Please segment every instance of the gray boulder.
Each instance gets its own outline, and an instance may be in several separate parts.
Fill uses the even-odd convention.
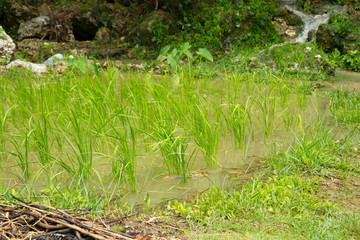
[[[46,26],[50,25],[50,20],[49,16],[39,16],[28,21],[21,23],[18,30],[19,38],[21,40],[27,38],[41,38],[45,36],[46,34]]]

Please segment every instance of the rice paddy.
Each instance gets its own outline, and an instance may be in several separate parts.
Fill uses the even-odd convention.
[[[183,198],[184,192],[203,190],[214,184],[232,185],[225,172],[249,171],[262,158],[271,172],[282,177],[274,177],[269,180],[273,185],[279,183],[282,190],[286,184],[301,184],[299,192],[312,201],[317,201],[308,194],[308,181],[298,180],[297,174],[301,173],[325,177],[340,172],[345,176],[355,173],[359,163],[353,161],[348,149],[358,146],[350,143],[358,139],[358,113],[359,93],[347,93],[331,84],[330,91],[320,91],[311,88],[315,83],[280,76],[265,72],[228,73],[221,77],[194,74],[193,69],[185,68],[173,73],[160,75],[149,72],[126,71],[112,66],[102,69],[91,67],[81,70],[73,68],[60,75],[55,73],[39,76],[26,71],[13,70],[1,73],[0,86],[0,160],[1,192],[6,198],[10,192],[25,197],[44,197],[46,201],[58,206],[83,203],[103,209],[111,199],[128,196],[128,203],[135,200],[129,193],[140,193],[154,199],[169,198]],[[283,203],[278,209],[275,200],[264,207],[276,213],[283,211],[291,215],[293,207]],[[243,189],[241,194],[259,196],[254,192],[266,187],[264,182],[260,187],[250,191],[250,185]],[[185,191],[174,191],[174,195],[160,195],[161,188],[170,193],[179,183]],[[340,138],[350,144],[346,146],[335,141]],[[197,182],[194,178],[202,174],[206,177]],[[314,211],[319,210],[316,206],[306,203]],[[176,207],[172,207],[181,215],[186,214]],[[51,197],[61,198],[64,202],[57,202]],[[304,214],[303,210],[297,209],[295,214]],[[221,216],[228,218],[225,209]],[[267,195],[259,202],[267,202]],[[254,200],[246,206],[252,208]],[[292,202],[298,195],[291,195]]]
[[[251,146],[256,153],[267,154],[270,146],[278,138],[285,138],[289,140],[307,129],[322,123],[324,99],[307,95],[302,89],[302,83],[274,77],[270,75],[265,77],[255,74],[229,75],[221,79],[195,78],[188,72],[180,72],[174,75],[155,75],[151,73],[132,73],[121,71],[113,66],[98,73],[91,71],[82,72],[70,71],[62,76],[51,74],[44,76],[37,76],[27,72],[10,71],[2,75],[1,86],[1,171],[4,179],[17,181],[29,186],[36,185],[46,188],[59,184],[70,188],[85,187],[90,182],[99,180],[109,182],[118,188],[125,188],[136,192],[139,188],[138,172],[151,172],[150,176],[157,175],[179,175],[185,182],[187,175],[196,170],[223,166],[228,160],[218,158],[219,146],[226,142],[226,146],[222,146],[223,150],[235,150],[238,154],[228,167],[237,167],[245,162]]]

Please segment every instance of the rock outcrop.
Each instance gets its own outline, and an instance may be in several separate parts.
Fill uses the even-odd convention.
[[[50,17],[48,16],[39,16],[28,21],[24,22],[21,23],[18,30],[19,40],[22,40],[26,38],[40,38],[40,39],[45,37],[47,33],[46,32],[46,27],[49,26],[50,22]]]
[[[8,63],[11,59],[13,57],[14,53],[16,47],[13,41],[10,36],[9,37],[1,26],[0,27],[0,61],[4,63]]]

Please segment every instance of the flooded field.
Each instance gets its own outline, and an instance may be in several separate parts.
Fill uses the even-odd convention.
[[[1,168],[2,186],[20,188],[27,186],[39,190],[66,186],[72,188],[84,186],[125,196],[130,203],[134,198],[139,202],[147,196],[157,202],[163,199],[179,198],[206,190],[212,184],[227,186],[232,185],[232,177],[245,174],[262,159],[267,158],[274,150],[288,145],[321,127],[325,129],[333,120],[329,113],[330,100],[318,91],[310,92],[304,88],[303,83],[269,76],[265,78],[255,74],[231,75],[218,79],[194,79],[185,73],[172,76],[160,76],[148,74],[123,74],[114,67],[99,75],[85,75],[70,74],[59,78],[52,76],[41,78],[25,73],[8,73],[15,75],[16,81],[5,80],[1,82]],[[355,74],[341,72],[338,77],[348,79],[332,83],[324,83],[325,89],[342,88],[356,89],[359,83]]]

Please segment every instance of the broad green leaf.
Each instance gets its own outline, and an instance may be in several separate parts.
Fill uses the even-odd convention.
[[[213,62],[213,58],[211,53],[206,49],[202,48],[199,48],[197,52],[196,53],[201,56],[210,61]]]
[[[189,42],[187,42],[182,45],[180,47],[179,52],[180,52],[179,54],[181,58],[182,55],[183,54],[191,48],[191,46]]]
[[[96,64],[96,62],[95,64],[94,62],[90,64],[91,67],[93,71],[96,75],[98,77],[100,77],[100,73],[98,68]]]
[[[156,60],[157,61],[158,61],[165,55],[166,55],[169,50],[170,50],[170,46],[168,45],[164,47],[160,50],[160,51],[159,55]]]
[[[189,59],[193,58],[192,57],[192,55],[190,51],[188,50],[187,49],[184,53],[188,58]]]
[[[177,65],[177,62],[173,55],[169,54],[167,58],[167,62],[169,66],[173,69],[175,69]]]

